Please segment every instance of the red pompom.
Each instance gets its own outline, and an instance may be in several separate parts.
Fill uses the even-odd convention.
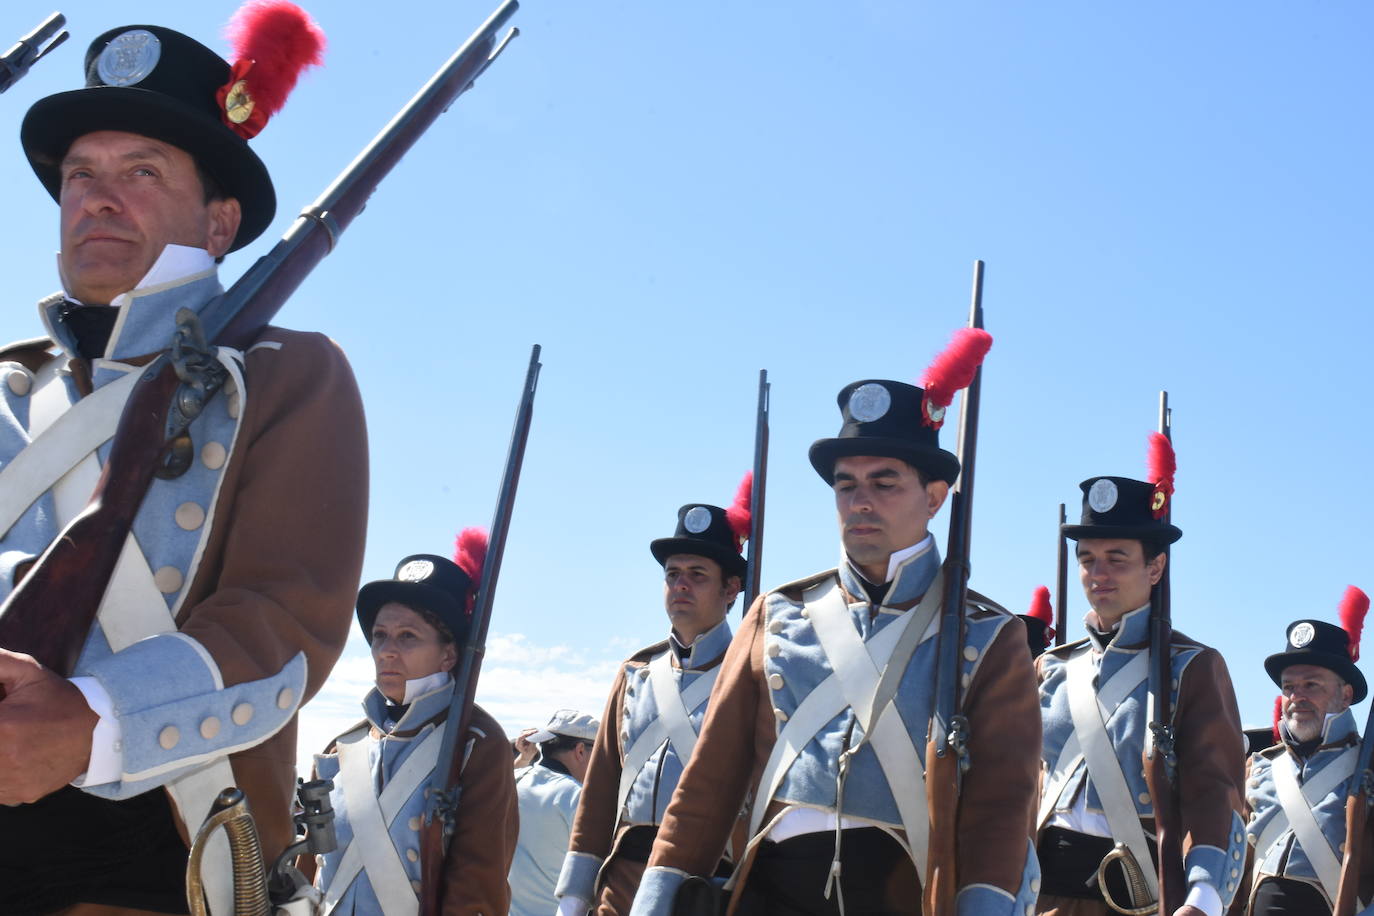
[[[1359,649],[1364,622],[1370,606],[1370,599],[1366,593],[1353,585],[1347,587],[1340,604],[1339,617],[1341,625],[1348,634],[1351,660],[1359,661]]]
[[[1053,624],[1054,616],[1050,598],[1050,590],[1045,586],[1038,586],[1035,590],[1028,615],[1049,625]]]
[[[1175,490],[1174,481],[1176,470],[1176,455],[1168,437],[1158,432],[1152,432],[1149,436],[1149,447],[1147,465],[1147,480],[1155,486],[1151,507],[1153,518],[1162,518],[1169,510],[1169,502]]]
[[[727,522],[735,536],[735,549],[738,551],[742,549],[743,542],[749,538],[752,518],[751,511],[753,470],[746,472],[739,486],[733,503],[726,511]]]
[[[1282,740],[1279,727],[1283,714],[1284,697],[1280,695],[1275,698],[1273,718],[1273,734],[1275,744],[1281,743]]]
[[[219,100],[228,126],[247,139],[256,135],[271,116],[281,109],[304,68],[322,64],[325,39],[323,32],[304,10],[286,0],[249,0],[235,14],[224,32],[230,43],[232,71],[229,82],[219,91]],[[234,89],[241,81],[243,85],[237,93]]]
[[[472,582],[472,590],[468,595],[467,610],[471,612],[475,595],[481,584],[481,577],[488,546],[488,535],[485,529],[478,527],[470,527],[462,530],[456,538],[454,561]]]
[[[971,384],[993,342],[992,336],[983,329],[963,328],[955,332],[950,344],[931,364],[922,377],[921,386],[926,391],[922,404],[923,422],[938,429],[943,422],[944,411],[951,402],[955,393]]]

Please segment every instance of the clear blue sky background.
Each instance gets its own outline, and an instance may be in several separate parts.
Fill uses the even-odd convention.
[[[765,585],[834,565],[838,550],[831,498],[804,458],[808,443],[839,428],[834,393],[857,377],[915,380],[966,315],[972,260],[985,259],[987,326],[997,339],[985,374],[973,550],[974,586],[1018,611],[1054,573],[1058,503],[1078,512],[1078,481],[1102,472],[1141,477],[1159,389],[1170,389],[1179,461],[1174,589],[1176,626],[1226,655],[1247,723],[1267,722],[1275,690],[1260,667],[1296,617],[1331,618],[1348,582],[1371,588],[1370,356],[1372,6],[1362,2],[1095,3],[529,2],[516,16],[523,35],[404,161],[278,322],[331,333],[351,356],[367,405],[372,454],[372,504],[365,578],[386,577],[403,554],[448,551],[459,527],[489,522],[529,345],[543,343],[546,362],[480,697],[513,733],[562,705],[600,706],[616,659],[665,634],[658,573],[646,543],[671,532],[680,503],[729,500],[751,457],[756,371],[767,367],[774,387]],[[254,143],[276,179],[281,206],[273,231],[226,265],[230,281],[262,252],[490,11],[486,3],[461,2],[315,3],[313,11],[331,38],[328,59]],[[129,21],[178,27],[219,49],[230,4],[65,3],[74,38],[0,99],[4,199],[0,246],[7,296],[0,337],[36,334],[35,299],[55,288],[56,212],[18,151],[18,121],[34,98],[78,85],[81,53],[96,33]],[[370,667],[356,633],[329,691],[307,711],[307,745],[353,716]],[[0,42],[19,37],[50,10],[25,0],[0,13]],[[1069,590],[1073,638],[1086,605],[1076,584]]]

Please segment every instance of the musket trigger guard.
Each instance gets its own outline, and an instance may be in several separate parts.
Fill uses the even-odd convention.
[[[947,740],[948,745],[956,756],[961,774],[968,769],[970,763],[967,746],[970,733],[969,719],[961,714],[956,714],[951,718],[949,732]]]
[[[310,220],[318,224],[325,230],[328,242],[327,251],[332,253],[341,234],[341,230],[332,212],[314,205],[312,205],[301,211],[300,217]]]

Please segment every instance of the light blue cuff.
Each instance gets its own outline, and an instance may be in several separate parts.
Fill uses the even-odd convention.
[[[1203,883],[1208,884],[1217,891],[1224,910],[1230,907],[1241,882],[1245,866],[1246,844],[1244,825],[1238,814],[1232,811],[1232,822],[1228,839],[1228,847],[1224,850],[1214,846],[1202,845],[1194,846],[1187,855],[1184,862],[1187,884],[1192,885]]]
[[[956,896],[956,911],[959,916],[1027,916],[1034,913],[1040,885],[1040,871],[1033,844],[1028,840],[1026,858],[1019,887],[1015,896],[1004,889],[988,884],[974,884],[960,888]]]
[[[591,854],[571,851],[566,854],[555,888],[555,896],[561,898],[568,895],[576,896],[586,901],[592,901],[594,897],[596,879],[604,860]]]
[[[636,893],[630,916],[670,916],[678,890],[683,882],[689,877],[686,872],[678,869],[661,866],[654,866],[646,870]]]
[[[167,633],[145,639],[92,664],[79,674],[93,676],[109,694],[122,734],[119,750],[122,755],[120,781],[86,789],[104,797],[125,798],[164,784],[187,769],[259,744],[285,726],[294,717],[306,686],[305,654],[299,652],[279,673],[267,678],[224,688],[217,666],[202,645],[181,633]]]

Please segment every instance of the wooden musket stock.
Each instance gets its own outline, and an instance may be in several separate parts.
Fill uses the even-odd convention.
[[[981,366],[962,397],[958,444],[960,474],[952,495],[939,633],[935,704],[925,756],[930,830],[923,912],[931,916],[952,916],[957,885],[956,862],[957,808],[968,727],[960,711],[959,682],[964,636],[964,609],[967,593],[973,490],[981,384]],[[982,291],[984,262],[975,261],[969,327],[983,329]]]
[[[540,368],[540,345],[533,346],[508,452],[508,457],[489,534],[488,545],[469,630],[453,674],[455,684],[440,752],[428,789],[429,803],[421,833],[421,878],[420,916],[435,916],[440,912],[444,857],[459,814],[460,776],[463,756],[458,741],[466,734],[469,726],[496,589],[526,447]]]
[[[90,503],[56,538],[0,608],[0,647],[30,655],[60,675],[71,674],[137,511],[174,435],[167,428],[172,403],[178,395],[179,378],[166,352],[144,369],[123,410],[104,470]],[[506,0],[308,209],[304,210],[281,240],[225,293],[200,312],[200,323],[207,340],[242,350],[252,343],[306,276],[331,250],[385,176],[438,117],[479,77],[515,33],[513,29],[499,45],[495,35],[518,7],[518,0]]]
[[[1333,907],[1333,916],[1354,916],[1358,906],[1361,856],[1371,854],[1365,847],[1365,836],[1369,811],[1371,783],[1374,777],[1371,771],[1371,757],[1374,753],[1374,739],[1370,736],[1374,728],[1374,703],[1371,708],[1365,724],[1356,765],[1350,784],[1345,813],[1346,834],[1343,846],[1338,892]]]

